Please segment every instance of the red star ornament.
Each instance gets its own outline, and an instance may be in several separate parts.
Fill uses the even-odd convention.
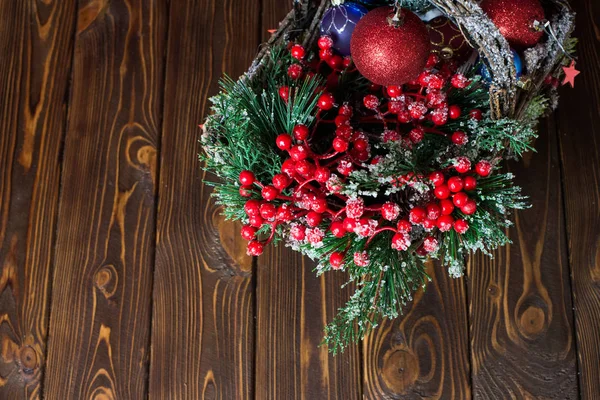
[[[580,74],[580,71],[576,70],[575,65],[575,61],[572,61],[569,67],[563,67],[563,71],[565,72],[565,77],[562,84],[564,85],[569,84],[574,88],[575,80],[576,76]]]

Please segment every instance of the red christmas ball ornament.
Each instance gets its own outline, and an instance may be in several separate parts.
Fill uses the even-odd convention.
[[[536,28],[535,21],[541,22],[545,20],[545,13],[539,0],[484,0],[480,5],[483,10],[497,27],[501,33],[513,47],[521,48],[527,48],[535,45],[539,42],[543,35],[543,30]]]
[[[453,59],[459,62],[465,62],[473,52],[473,48],[468,43],[459,28],[449,19],[443,16],[439,16],[428,22],[429,34],[433,53],[438,55],[441,59],[448,60]]]
[[[400,21],[393,21],[394,11],[392,7],[380,7],[371,11],[360,20],[354,30],[351,41],[351,53],[357,69],[368,79],[376,84],[388,86],[404,84],[416,78],[424,68],[430,53],[431,46],[427,28],[420,18],[410,11],[402,9],[400,15]]]

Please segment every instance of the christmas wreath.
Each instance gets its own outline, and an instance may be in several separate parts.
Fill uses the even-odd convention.
[[[220,178],[214,185],[214,194],[229,218],[242,221],[241,236],[248,241],[247,254],[259,257],[268,243],[282,243],[318,261],[317,274],[343,269],[357,290],[325,330],[325,342],[333,353],[362,338],[384,318],[396,318],[413,294],[429,280],[424,265],[428,258],[439,259],[454,278],[463,275],[466,255],[476,251],[487,253],[510,242],[505,232],[510,211],[527,207],[526,199],[503,167],[503,159],[517,158],[532,149],[539,118],[556,105],[559,80],[573,84],[575,70],[573,29],[574,15],[566,2],[557,0],[419,0],[298,1],[259,54],[247,73],[238,80],[222,79],[222,92],[212,99],[212,112],[203,127],[204,166]]]

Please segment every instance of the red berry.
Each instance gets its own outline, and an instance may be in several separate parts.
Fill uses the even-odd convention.
[[[276,199],[279,194],[279,189],[278,191],[275,187],[268,185],[270,186],[266,186],[263,188],[261,193],[263,198],[268,201],[272,201]]]
[[[434,171],[436,172],[432,172],[429,176],[429,178],[433,183],[436,188],[437,187],[441,185],[445,182],[445,178],[442,172],[438,171]]]
[[[462,174],[469,172],[471,168],[471,162],[468,158],[464,157],[458,157],[454,163],[454,167],[456,171]]]
[[[462,207],[470,200],[467,194],[463,192],[461,192],[454,195],[452,201],[453,199],[453,204],[457,207],[461,208]]]
[[[437,74],[431,74],[428,79],[427,86],[429,89],[440,90],[442,89],[445,83],[445,81],[441,75]]]
[[[264,245],[260,242],[256,241],[252,241],[248,243],[247,250],[247,254],[250,256],[259,256],[263,254],[264,250]]]
[[[358,222],[356,219],[350,218],[345,218],[343,221],[344,229],[348,232],[354,232],[358,224]]]
[[[394,235],[392,239],[392,243],[391,247],[396,250],[401,251],[407,251],[411,244],[410,235],[407,233],[400,232],[395,235]]]
[[[429,231],[436,227],[437,221],[438,220],[435,220],[427,218],[422,223],[423,228],[427,231]]]
[[[300,45],[293,45],[290,51],[292,56],[298,60],[302,60],[305,56],[305,52],[306,54],[304,47]]]
[[[431,73],[427,71],[424,71],[418,76],[417,81],[418,79],[418,84],[424,87],[426,87],[432,74]]]
[[[292,139],[290,135],[286,134],[281,134],[277,136],[276,140],[276,144],[279,149],[284,150],[289,150],[291,147],[292,143]]]
[[[397,225],[397,229],[399,232],[408,233],[412,230],[412,225],[410,222],[410,221],[403,219],[404,220],[400,220]]]
[[[319,225],[322,221],[323,215],[314,211],[310,211],[306,216],[307,224],[311,227],[315,227]]]
[[[325,198],[320,197],[311,202],[311,209],[316,212],[318,213],[322,213],[326,211],[327,209],[327,202]]]
[[[318,98],[317,103],[318,108],[326,111],[332,109],[334,106],[335,100],[332,94],[328,93],[324,93]]]
[[[400,96],[403,93],[402,88],[401,86],[397,86],[393,85],[394,86],[388,86],[386,90],[389,97],[392,98],[396,98]]]
[[[287,73],[290,78],[294,80],[295,80],[299,79],[302,75],[302,71],[303,73],[302,67],[298,64],[292,64],[288,69]]]
[[[244,208],[245,211],[248,216],[254,216],[259,214],[260,210],[260,201],[259,201],[255,199],[250,199],[252,200],[249,200],[245,203]]]
[[[295,172],[295,162],[291,159],[286,159],[282,164],[281,171],[291,177],[294,176]]]
[[[239,192],[240,196],[245,197],[251,197],[252,195],[252,186],[242,186],[239,188]]]
[[[410,116],[415,120],[419,120],[423,119],[425,114],[428,110],[424,103],[420,102],[414,102],[416,103],[412,103],[409,107]]]
[[[425,220],[427,213],[425,209],[421,207],[415,207],[410,211],[409,216],[409,218],[410,222],[414,224],[418,224]]]
[[[354,131],[352,127],[348,125],[342,125],[336,129],[336,136],[342,139],[347,140],[351,139],[352,135],[353,135]]]
[[[334,70],[341,70],[344,65],[344,59],[340,56],[336,54],[334,54],[328,59],[326,61],[330,68]],[[336,76],[336,80],[337,82],[337,78]]]
[[[425,134],[425,132],[422,128],[419,127],[412,129],[409,134],[409,137],[412,142],[416,144],[421,142],[424,138]]]
[[[475,169],[478,175],[483,176],[481,177],[486,177],[490,175],[492,169],[492,165],[489,161],[483,160],[476,164]]]
[[[447,199],[450,195],[451,192],[446,184],[441,184],[443,185],[437,186],[434,190],[434,194],[436,198],[441,199]]]
[[[398,114],[404,111],[405,111],[405,106],[404,102],[391,100],[388,104],[388,111],[393,114]]]
[[[441,208],[438,204],[432,203],[428,205],[427,206],[427,218],[431,220],[437,220],[441,215]]]
[[[395,203],[391,202],[387,202],[382,206],[381,211],[383,218],[389,221],[393,221],[397,219],[400,213],[400,207]]]
[[[338,114],[341,115],[345,116],[349,118],[353,115],[353,110],[351,106],[346,103],[341,106],[338,111]]]
[[[448,187],[451,192],[455,193],[459,192],[463,190],[464,184],[463,179],[459,177],[452,177],[448,179],[448,184],[447,182]]]
[[[462,234],[466,233],[468,231],[469,227],[469,225],[465,220],[459,219],[460,220],[456,220],[454,224],[454,229],[457,233]]]
[[[283,222],[289,222],[293,220],[293,215],[288,204],[283,204],[277,208],[276,217],[277,220]]]
[[[367,140],[360,138],[356,140],[355,140],[353,145],[356,150],[360,152],[363,152],[367,150],[369,145],[368,144]]]
[[[474,200],[469,200],[461,209],[462,212],[467,215],[471,215],[475,213],[477,209],[477,206]]]
[[[253,184],[256,180],[254,173],[248,170],[245,170],[240,173],[239,178],[239,182],[244,186],[249,186]]]
[[[257,231],[257,229],[249,225],[244,225],[241,230],[241,234],[242,238],[249,241],[254,239]]]
[[[422,246],[422,250],[420,249],[425,255],[429,253],[432,253],[438,250],[439,246],[439,242],[438,241],[435,237],[431,236],[430,236],[426,238],[425,239]]]
[[[283,101],[287,103],[289,99],[290,89],[288,86],[283,86],[279,88],[279,95]]]
[[[448,120],[448,113],[446,109],[435,109],[431,114],[431,119],[433,123],[437,126],[441,126],[446,124]]]
[[[306,234],[306,227],[302,225],[296,224],[292,224],[292,226],[290,230],[290,234],[294,240],[301,241],[305,240]]]
[[[443,215],[451,215],[453,212],[455,207],[452,201],[448,199],[444,199],[440,201],[441,213]]]
[[[321,36],[318,41],[318,47],[321,49],[328,49],[332,48],[333,44],[334,44],[333,39],[329,36],[324,36]]]
[[[481,110],[477,109],[472,109],[469,114],[471,119],[475,119],[477,121],[481,121],[483,118],[483,114]]]
[[[437,65],[440,61],[440,59],[438,55],[434,53],[431,53],[428,58],[428,59],[426,63],[426,68],[429,69],[430,69]]]
[[[325,61],[326,61],[330,60],[333,56],[334,54],[332,49],[321,49],[319,52],[319,58]]]
[[[297,173],[303,177],[307,178],[311,178],[314,173],[315,169],[315,166],[309,161],[305,159],[305,160],[298,161],[296,164],[295,170]]]
[[[309,154],[309,150],[307,146],[301,145],[297,145],[293,147],[292,147],[290,151],[290,154],[291,158],[295,161],[299,161],[303,160],[307,158]]]
[[[440,217],[437,221],[437,225],[439,230],[443,232],[446,232],[452,229],[454,221],[453,217],[449,215],[445,215]]]
[[[467,135],[463,132],[461,131],[457,131],[455,132],[454,132],[451,138],[452,142],[457,145],[461,146],[467,143],[468,141]]]
[[[271,203],[265,203],[260,206],[260,214],[262,218],[268,221],[272,221],[275,219],[276,213],[277,210],[275,205]]]
[[[326,183],[329,179],[331,175],[331,171],[328,169],[324,167],[319,167],[315,169],[314,174],[314,178],[320,183]]]
[[[474,177],[470,176],[466,176],[465,178],[464,176],[464,190],[467,191],[472,191],[476,189],[477,185],[477,181]]]
[[[463,75],[461,74],[457,74],[452,77],[451,83],[453,87],[459,89],[463,89],[470,85],[471,82]]]
[[[371,83],[369,86],[369,91],[374,92],[379,92],[381,90],[382,86],[378,84],[374,83]]]
[[[290,183],[290,178],[285,174],[277,174],[273,177],[272,182],[274,187],[281,191],[285,189],[291,182]]]
[[[349,56],[347,56],[343,58],[343,64],[344,68],[348,68],[352,65],[353,61],[351,57]]]
[[[264,224],[264,219],[259,215],[253,215],[249,217],[249,224],[254,227],[259,228]]]
[[[456,105],[453,105],[449,107],[449,117],[452,119],[456,119],[460,118],[461,114],[461,109],[460,107]]]
[[[342,269],[343,265],[344,257],[345,257],[343,253],[339,252],[333,252],[330,256],[329,260],[331,265],[334,270],[338,270]]]
[[[296,140],[304,141],[305,140],[309,137],[310,132],[308,127],[304,125],[296,125],[293,129],[293,135]]]
[[[346,230],[342,221],[333,221],[330,227],[330,230],[335,238],[341,238],[346,235]]]
[[[374,95],[368,95],[363,98],[363,102],[366,108],[373,110],[377,109],[378,108],[380,103],[378,98]]]
[[[333,139],[333,148],[334,148],[336,152],[343,152],[347,151],[349,145],[347,141],[341,138],[337,137]]]
[[[339,115],[335,117],[334,122],[337,128],[348,124],[349,117],[348,117],[344,115]]]
[[[398,112],[397,113],[398,117],[398,121],[401,123],[409,123],[411,120],[411,113],[407,110],[402,110]]]

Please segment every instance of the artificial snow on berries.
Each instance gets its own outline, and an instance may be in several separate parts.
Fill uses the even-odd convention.
[[[424,239],[423,246],[424,250],[428,253],[433,253],[437,251],[439,247],[439,243],[437,239],[434,237],[430,236]]]
[[[339,270],[343,269],[343,266],[344,254],[339,252],[333,252],[330,256],[329,260],[331,265],[334,270]]]
[[[252,256],[259,256],[263,254],[264,250],[264,245],[260,242],[256,241],[252,241],[248,243],[247,250],[247,255]]]
[[[361,218],[353,231],[360,237],[369,237],[373,236],[378,226],[378,222],[376,220],[365,218]]]
[[[324,239],[325,234],[323,230],[317,227],[313,228],[308,228],[306,231],[306,238],[313,246],[314,247],[322,245],[323,237]]]
[[[395,203],[391,202],[387,202],[382,206],[381,210],[383,218],[389,221],[393,221],[397,219],[401,211],[399,205]]]
[[[471,169],[471,162],[468,158],[464,157],[459,157],[455,159],[454,166],[455,170],[460,173],[466,173],[470,171]]]
[[[363,252],[355,252],[353,258],[354,258],[354,262],[357,266],[362,267],[366,267],[370,264],[370,260],[367,252],[365,251],[361,251]]]
[[[358,219],[363,215],[364,211],[364,200],[361,198],[349,198],[346,203],[346,215],[350,218]]]
[[[402,251],[406,251],[411,245],[411,239],[409,234],[405,232],[400,232],[393,236],[392,241],[391,247],[395,250]]]

